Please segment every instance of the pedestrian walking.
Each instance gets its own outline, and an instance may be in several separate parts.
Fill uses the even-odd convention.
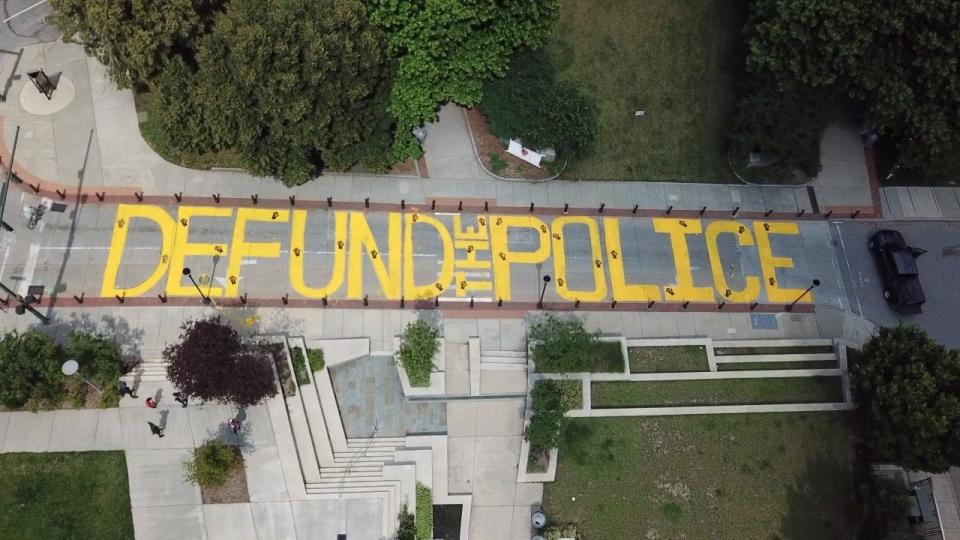
[[[188,396],[181,392],[174,392],[173,395],[175,401],[181,404],[182,408],[186,408],[188,405]]]
[[[127,395],[134,399],[138,397],[133,389],[127,385],[124,381],[119,381],[119,393],[121,398]]]
[[[157,408],[157,402],[151,397],[147,397],[145,401],[146,406],[149,408],[153,409]]]
[[[231,430],[234,434],[238,433],[242,426],[242,422],[236,418],[232,418],[228,424]]]
[[[148,425],[152,434],[161,439],[164,435],[164,429],[156,424],[148,421]]]

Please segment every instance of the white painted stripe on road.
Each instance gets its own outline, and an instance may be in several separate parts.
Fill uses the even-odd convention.
[[[19,296],[26,296],[28,288],[32,282],[34,275],[38,258],[40,251],[40,246],[37,244],[31,244],[27,260],[23,274],[23,278],[19,285],[18,292]]]
[[[12,15],[3,20],[4,24],[17,17],[47,2],[49,0],[41,0],[32,5],[27,7]]]

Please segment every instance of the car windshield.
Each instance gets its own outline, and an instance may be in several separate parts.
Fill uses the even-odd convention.
[[[917,275],[918,271],[914,255],[909,250],[895,250],[890,253],[894,268],[895,268],[898,275]]]

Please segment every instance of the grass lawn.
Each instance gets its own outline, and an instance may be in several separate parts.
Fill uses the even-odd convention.
[[[800,377],[792,378],[738,379],[641,382],[594,382],[591,387],[592,407],[599,408],[698,405],[720,405],[782,403],[837,402],[842,401],[841,379],[837,377]]]
[[[595,155],[571,164],[562,176],[566,178],[712,182],[736,182],[727,164],[725,141],[735,97],[735,84],[746,63],[741,31],[747,14],[745,0],[651,0],[625,3],[600,0],[565,0],[548,45],[563,78],[574,82],[595,98],[601,115]],[[645,117],[634,117],[635,110],[645,110]]]
[[[639,373],[652,372],[675,372],[698,371],[710,371],[705,347],[701,345],[688,345],[686,346],[667,346],[633,347],[628,348],[628,354],[631,372]]]
[[[589,352],[590,360],[591,372],[623,372],[625,367],[621,345],[620,341],[597,341]]]
[[[851,539],[851,526],[847,519],[851,501],[850,450],[845,419],[842,413],[794,413],[780,414],[710,415],[663,417],[571,418],[561,440],[556,482],[545,484],[544,507],[552,523],[576,522],[584,540],[619,538],[760,539],[785,538]]]
[[[0,475],[4,479],[0,484],[0,538],[37,539],[65,538],[128,539],[133,538],[133,528],[128,490],[126,465],[123,452],[83,452],[79,453],[28,453],[0,454]]]

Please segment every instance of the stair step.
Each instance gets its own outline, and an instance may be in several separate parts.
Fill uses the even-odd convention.
[[[527,355],[526,351],[481,351],[481,357],[490,357],[513,358],[521,358],[526,359]]]
[[[334,460],[335,466],[348,466],[352,464],[381,464],[394,461],[392,457],[376,456],[348,457],[335,457]]]
[[[342,483],[345,485],[351,485],[358,483],[380,482],[384,480],[382,473],[367,473],[356,475],[352,473],[348,475],[330,475],[324,476],[322,473],[320,480],[311,484],[313,485],[325,485],[334,484],[338,485]]]
[[[837,357],[835,353],[803,353],[799,354],[774,354],[752,355],[715,355],[715,363],[748,363],[771,362],[788,362],[821,361],[836,361]]]
[[[352,467],[344,465],[345,466],[325,466],[321,467],[321,473],[341,473],[350,470],[360,472],[376,472],[378,473],[382,471],[382,465],[374,465],[366,463],[358,464]]]
[[[527,366],[526,362],[522,363],[489,362],[481,360],[481,370],[489,370],[510,371],[527,372]]]

